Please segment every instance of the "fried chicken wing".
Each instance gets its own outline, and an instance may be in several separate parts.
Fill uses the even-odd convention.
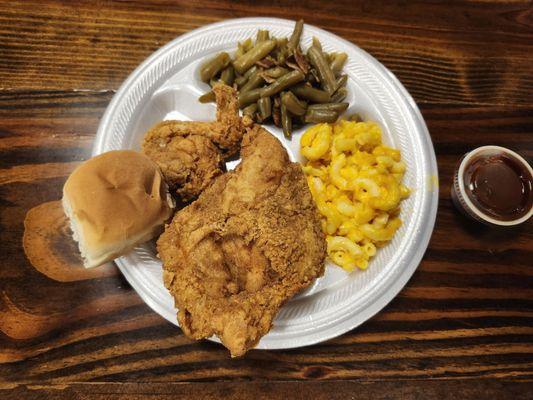
[[[187,201],[195,198],[208,186],[212,183],[213,179],[222,173],[224,166],[223,161],[238,152],[245,127],[252,123],[248,118],[240,119],[239,114],[237,96],[235,90],[228,86],[220,84],[214,86],[217,104],[217,120],[212,122],[176,121],[164,121],[151,128],[145,135],[142,146],[142,151],[159,165],[171,191],[177,193],[182,199]]]
[[[270,329],[275,315],[286,301],[323,274],[326,247],[317,212],[301,168],[298,164],[290,162],[286,151],[275,137],[258,125],[253,125],[244,136],[241,152],[242,161],[235,170],[217,177],[212,185],[205,190],[196,201],[178,212],[156,244],[164,267],[164,283],[175,299],[180,324],[185,334],[194,339],[202,339],[217,335],[234,356],[240,356],[255,345]]]

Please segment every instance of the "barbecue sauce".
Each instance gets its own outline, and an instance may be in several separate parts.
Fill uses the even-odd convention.
[[[509,155],[503,154],[482,156],[472,160],[465,170],[464,177],[464,184],[467,195],[477,208],[492,218],[503,221],[509,221],[518,219],[527,214],[533,204],[533,191],[532,184],[533,178],[527,168]]]

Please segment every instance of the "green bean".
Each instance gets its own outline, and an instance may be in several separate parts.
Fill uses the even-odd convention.
[[[200,71],[200,75],[203,82],[207,82],[214,77],[223,69],[228,66],[229,62],[231,61],[229,56],[226,52],[222,52],[217,55],[213,58],[204,63],[201,67]]]
[[[340,88],[345,86],[347,82],[348,76],[346,75],[341,75],[336,81],[336,88],[337,90]]]
[[[303,120],[307,123],[325,123],[323,122],[331,123],[336,121],[338,117],[338,113],[334,111],[328,110],[318,110],[308,109]]]
[[[239,88],[243,86],[247,82],[248,78],[244,76],[240,76],[236,78],[234,82],[236,83]]]
[[[242,74],[252,67],[254,63],[262,59],[272,51],[276,45],[275,41],[271,40],[267,40],[257,44],[251,49],[246,53],[234,61],[233,62],[234,67],[236,71]]]
[[[250,77],[245,85],[244,84],[240,90],[241,94],[250,90],[255,89],[261,86],[265,83],[265,79],[261,76],[261,72],[257,71],[255,74]]]
[[[281,123],[284,135],[286,138],[290,139],[292,134],[292,121],[289,113],[282,101],[281,108]]]
[[[331,101],[337,103],[342,102],[340,101],[344,100],[347,95],[347,89],[344,87],[340,87],[331,98]]]
[[[330,63],[330,68],[333,72],[335,74],[339,73],[342,69],[347,59],[347,54],[345,53],[336,53]]]
[[[258,67],[255,65],[245,72],[243,76],[236,78],[236,82],[239,88],[240,88],[246,84],[248,80],[254,73],[258,71]]]
[[[247,79],[249,79],[254,73],[258,71],[258,67],[254,65],[255,66],[253,66],[245,72],[243,76]]]
[[[309,60],[314,67],[317,71],[322,87],[331,95],[335,90],[335,77],[328,64],[325,60],[322,52],[315,47],[311,47],[307,53]]]
[[[252,118],[253,119],[258,107],[256,103],[252,103],[243,109],[243,115],[246,115]]]
[[[255,103],[261,96],[261,89],[257,88],[259,89],[254,89],[246,92],[244,93],[239,93],[239,107],[242,108],[252,103]]]
[[[224,69],[221,74],[220,80],[224,82],[226,85],[231,86],[233,85],[235,78],[235,73],[234,68],[230,65]]]
[[[267,76],[273,78],[278,78],[284,75],[290,71],[288,69],[283,67],[278,66],[266,70],[262,72]]]
[[[272,105],[271,98],[269,97],[263,97],[265,98],[260,98],[257,103],[258,107],[259,114],[262,120],[265,120],[272,115]]]
[[[350,115],[346,118],[349,121],[358,122],[362,122],[363,120],[359,114],[355,113]]]
[[[293,93],[300,98],[306,99],[315,103],[326,103],[331,102],[331,96],[326,92],[309,86],[302,84],[289,88]]]
[[[279,63],[277,64],[281,64],[285,62],[288,56],[288,48],[286,47],[284,47],[280,49],[276,55],[276,61]]]
[[[199,99],[198,99],[200,103],[206,103],[213,102],[216,100],[215,93],[212,91],[210,91],[199,97]]]
[[[271,39],[270,38],[270,34],[268,30],[258,30],[257,33],[256,39],[256,43],[257,43]]]
[[[314,104],[309,106],[307,110],[325,110],[334,111],[339,113],[343,112],[348,108],[349,104],[347,103],[325,103],[323,104]]]
[[[247,39],[241,43],[242,42],[238,42],[238,48],[235,54],[235,58],[237,58],[245,54],[253,45],[252,39],[250,38]]]
[[[285,37],[281,38],[275,39],[276,43],[276,47],[279,49],[284,47],[287,46],[288,42],[288,39]]]
[[[276,81],[261,90],[261,97],[269,97],[280,92],[285,89],[305,79],[305,75],[301,71],[295,70],[282,76]]]
[[[281,99],[282,103],[291,114],[299,116],[304,115],[306,112],[307,106],[298,99],[291,91],[282,93]]]
[[[321,52],[323,51],[321,43],[318,38],[313,36],[312,42],[312,46],[316,48]]]
[[[304,24],[303,20],[300,20],[295,23],[294,29],[289,40],[288,45],[287,43],[288,48],[293,49],[293,50],[297,48],[299,44],[301,35],[303,31]]]
[[[250,51],[253,47],[254,44],[252,38],[250,37],[251,38],[247,38],[243,43],[243,47],[245,52],[246,52]]]

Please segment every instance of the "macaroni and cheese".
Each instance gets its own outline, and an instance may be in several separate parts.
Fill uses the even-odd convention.
[[[303,168],[312,194],[322,218],[322,226],[326,235],[328,255],[332,261],[348,271],[352,271],[357,267],[361,269],[367,268],[369,259],[376,254],[376,249],[390,241],[402,222],[399,217],[400,201],[408,197],[411,190],[401,183],[406,167],[401,160],[400,151],[383,145],[381,139],[381,129],[375,122],[354,122],[342,120],[334,124],[318,124],[308,129],[301,138],[301,153],[307,160]]]

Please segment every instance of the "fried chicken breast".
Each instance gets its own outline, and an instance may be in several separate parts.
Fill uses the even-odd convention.
[[[224,169],[224,160],[238,152],[243,134],[245,130],[245,126],[251,124],[251,120],[239,117],[238,101],[236,92],[233,88],[220,84],[213,88],[216,96],[217,106],[217,121],[209,122],[179,121],[164,121],[151,128],[145,135],[142,145],[142,151],[149,157],[158,164],[171,191],[176,193],[182,200],[188,201],[194,199],[207,187],[211,184],[215,177],[223,173]]]
[[[274,318],[282,305],[293,296],[323,274],[326,246],[317,211],[300,165],[289,161],[288,154],[277,139],[258,125],[253,125],[244,136],[241,152],[242,161],[235,170],[218,176],[196,201],[179,211],[157,242],[158,251],[163,263],[165,285],[174,297],[180,325],[187,336],[197,340],[217,335],[234,356],[240,356],[255,345],[270,329]]]

